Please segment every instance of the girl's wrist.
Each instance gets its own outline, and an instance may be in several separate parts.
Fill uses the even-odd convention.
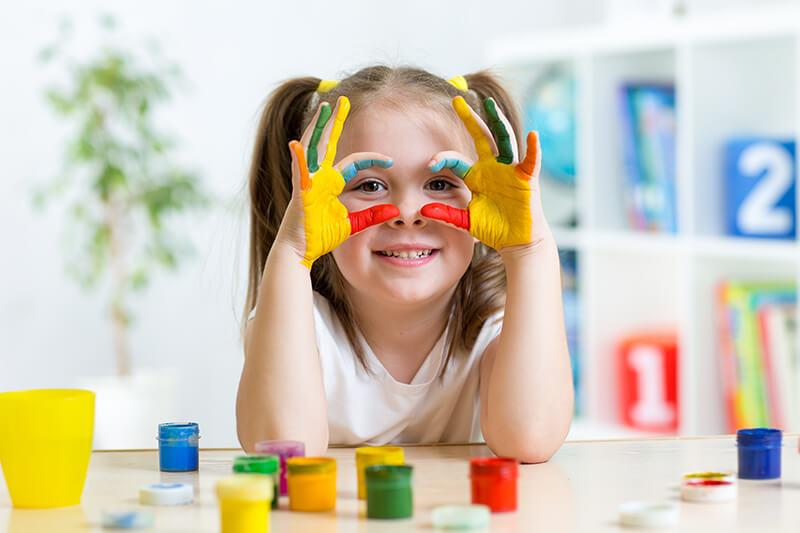
[[[293,255],[299,262],[304,259],[306,246],[305,241],[304,216],[302,209],[298,209],[293,198],[288,205],[277,233],[270,254],[275,250],[284,255]]]
[[[549,227],[545,227],[544,229],[538,232],[531,243],[501,248],[498,252],[505,264],[526,258],[545,255],[553,253],[558,253],[558,248],[553,235]]]
[[[304,253],[300,251],[298,245],[291,238],[281,237],[279,233],[274,242],[270,252],[270,256],[275,255],[277,260],[287,260],[297,264],[306,268],[302,263],[304,259]]]

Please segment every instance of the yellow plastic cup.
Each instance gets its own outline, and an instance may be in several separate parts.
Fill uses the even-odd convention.
[[[82,495],[91,454],[94,420],[95,394],[89,390],[67,389],[47,389],[0,393],[0,462],[13,505],[17,508],[52,508],[78,505]]]
[[[335,509],[336,501],[336,463],[335,459],[323,457],[293,457],[286,460],[288,479],[289,509],[293,511],[318,512],[331,511]]]
[[[216,492],[219,503],[221,520],[221,533],[249,533],[253,532],[268,533],[269,529],[270,506],[273,495],[273,479],[269,476],[242,474],[235,474],[219,480],[216,485]]]
[[[366,493],[365,470],[368,466],[377,465],[400,465],[404,464],[404,453],[403,448],[395,446],[379,446],[377,447],[362,447],[356,448],[356,459],[358,499],[366,499]]]

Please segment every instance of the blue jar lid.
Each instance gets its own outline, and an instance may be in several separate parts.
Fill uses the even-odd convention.
[[[745,445],[772,444],[781,444],[782,440],[782,430],[771,428],[752,428],[750,429],[742,429],[737,431],[737,443]]]
[[[197,423],[191,422],[185,423],[165,423],[159,424],[159,431],[158,438],[169,440],[176,439],[181,440],[199,436],[199,427]]]

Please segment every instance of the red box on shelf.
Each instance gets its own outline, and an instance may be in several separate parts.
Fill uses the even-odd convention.
[[[677,334],[670,332],[644,332],[625,337],[618,343],[618,364],[619,374],[621,419],[626,426],[639,430],[663,433],[676,433],[679,425],[678,374],[678,351]]]

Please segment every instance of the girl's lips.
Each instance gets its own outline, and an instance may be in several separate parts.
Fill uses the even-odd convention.
[[[403,267],[417,267],[422,266],[432,261],[435,256],[439,253],[439,249],[433,249],[428,256],[417,258],[403,258],[391,256],[386,256],[379,252],[372,252],[376,256],[380,259],[390,264]]]

